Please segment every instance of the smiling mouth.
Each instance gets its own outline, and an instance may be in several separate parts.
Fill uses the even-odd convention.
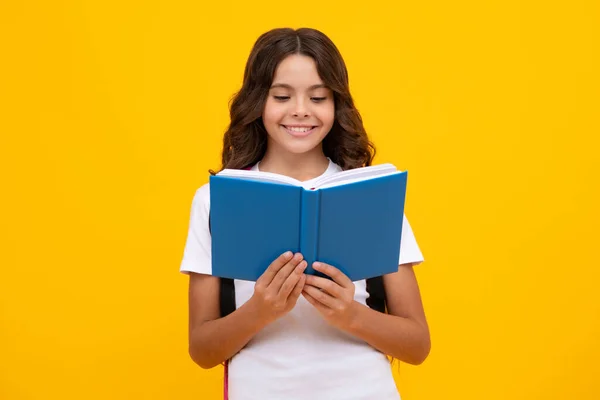
[[[316,126],[290,126],[282,125],[283,128],[291,135],[297,137],[303,137],[308,135],[312,133],[318,127]]]

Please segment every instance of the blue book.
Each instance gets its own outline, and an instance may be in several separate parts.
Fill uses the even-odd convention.
[[[323,276],[312,268],[313,261],[325,262],[338,268],[354,281],[396,272],[398,268],[407,178],[407,171],[399,172],[391,163],[338,172],[316,180],[314,188],[304,189],[301,182],[286,176],[266,172],[243,170],[224,170],[210,178],[212,254],[212,275],[256,282],[273,260],[286,251],[301,252],[308,263],[305,273]]]

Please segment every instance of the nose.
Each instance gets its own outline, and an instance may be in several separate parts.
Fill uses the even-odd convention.
[[[294,117],[305,117],[309,116],[308,108],[306,107],[305,103],[302,99],[298,99],[295,103],[294,108],[293,106],[292,112]]]

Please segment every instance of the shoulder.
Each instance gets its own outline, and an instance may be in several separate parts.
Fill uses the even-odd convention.
[[[208,182],[198,188],[195,192],[193,197],[192,206],[197,213],[199,211],[208,212],[210,208],[210,186]]]
[[[210,199],[210,185],[211,184],[207,183],[198,188],[195,193],[195,198],[206,200],[204,199]]]

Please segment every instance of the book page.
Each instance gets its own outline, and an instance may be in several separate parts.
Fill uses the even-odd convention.
[[[324,189],[332,187],[336,187],[354,183],[358,182],[367,181],[367,180],[381,177],[386,176],[399,174],[403,173],[400,171],[396,171],[392,172],[384,173],[376,175],[371,175],[367,177],[360,177],[338,181],[333,182],[320,186],[315,189]]]
[[[314,188],[323,188],[341,185],[360,181],[391,174],[398,173],[397,168],[392,164],[387,163],[379,165],[357,168],[350,170],[343,171],[317,179],[313,184]],[[303,182],[284,175],[274,173],[258,171],[230,169],[225,169],[216,175],[222,176],[282,184],[297,186],[303,186]]]
[[[243,170],[231,169],[225,169],[218,173],[219,176],[232,177],[243,179],[254,180],[258,181],[285,184],[296,186],[302,186],[302,182],[295,179],[287,176],[274,173],[258,171]]]
[[[392,164],[383,164],[374,166],[364,167],[344,171],[318,179],[315,183],[315,188],[325,188],[360,181],[391,174],[398,173],[397,168]]]

